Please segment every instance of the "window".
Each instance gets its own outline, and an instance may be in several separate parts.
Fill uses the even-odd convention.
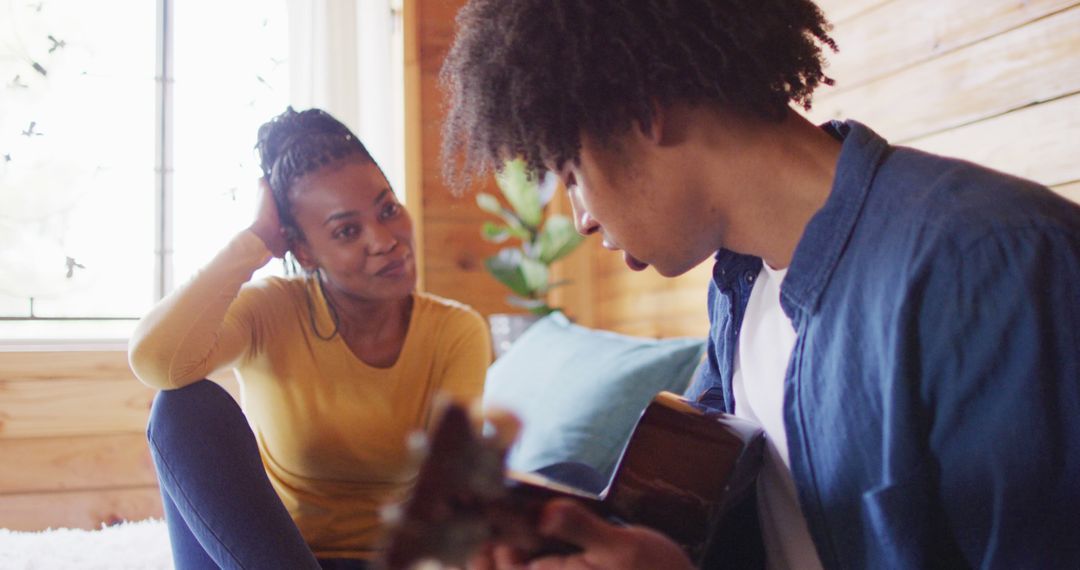
[[[335,114],[362,137],[397,189],[402,189],[398,93],[400,28],[390,0],[355,2],[278,0],[157,0],[27,0],[0,4],[0,255],[0,343],[64,340],[124,339],[152,303],[203,265],[229,238],[251,223],[260,168],[253,148],[258,126],[290,104],[299,109],[317,105]],[[270,263],[262,272],[280,272],[280,264]]]

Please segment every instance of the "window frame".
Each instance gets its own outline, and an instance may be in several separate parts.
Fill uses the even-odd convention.
[[[155,98],[154,205],[154,250],[152,302],[156,303],[175,287],[174,246],[175,211],[174,196],[174,61],[174,0],[155,0],[156,10]],[[289,72],[293,78],[291,103],[298,108],[316,106],[329,110],[348,124],[360,121],[371,114],[363,105],[378,101],[367,101],[364,93],[352,91],[357,85],[347,87],[325,83],[329,78]],[[290,21],[290,58],[299,55],[293,63],[300,66],[312,64],[319,55],[319,46],[313,46],[310,53],[296,51],[296,26],[335,26],[334,33],[356,36],[357,18],[375,13],[370,7],[352,8],[352,21],[336,22],[326,12],[332,9],[341,10],[341,6],[294,0],[284,0],[290,17],[299,16],[299,21]],[[96,349],[126,347],[129,335],[116,332],[95,336],[62,333],[55,336],[23,337],[0,336],[0,351]],[[407,200],[410,180],[406,180],[405,101],[395,102],[390,123],[397,131],[386,140],[390,177],[396,180],[395,190]],[[64,317],[40,317],[30,316],[0,316],[0,322],[29,322],[62,321],[85,323],[127,321],[133,326],[142,316]],[[391,27],[387,35],[392,42],[405,43],[404,13],[411,3],[404,0],[384,0],[388,12],[386,22]],[[381,69],[389,70],[388,80],[407,83],[402,47],[389,49],[389,55],[403,59]],[[359,52],[388,46],[356,44],[357,54],[343,63],[362,69],[366,67],[359,60]],[[398,86],[392,96],[406,99],[404,86]],[[310,28],[299,34],[311,34]]]

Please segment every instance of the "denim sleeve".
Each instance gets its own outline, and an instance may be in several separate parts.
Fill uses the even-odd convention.
[[[1080,281],[1080,238],[1076,229],[1056,227],[1048,229],[1023,228],[987,236],[940,258],[927,273],[919,309],[903,342],[912,348],[909,372],[917,374],[930,457],[929,478],[937,482],[935,496],[954,544],[972,568],[1080,568]]]
[[[706,391],[713,387],[720,387],[720,382],[719,373],[717,369],[715,351],[714,341],[711,336],[707,340],[705,353],[705,357],[695,370],[692,379],[682,395],[690,400],[697,401],[703,397]]]

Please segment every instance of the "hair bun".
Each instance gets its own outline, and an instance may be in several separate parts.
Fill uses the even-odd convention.
[[[357,153],[368,161],[374,162],[370,154],[361,142],[345,125],[323,110],[314,108],[298,112],[289,105],[285,111],[269,120],[259,128],[255,147],[260,157],[260,168],[270,187],[284,219],[288,219],[287,192],[296,179],[335,160]]]

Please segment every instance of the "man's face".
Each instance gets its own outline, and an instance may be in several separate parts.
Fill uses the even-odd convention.
[[[684,173],[672,167],[679,163],[658,150],[649,140],[630,132],[605,145],[584,133],[578,164],[568,163],[559,173],[568,191],[577,230],[584,235],[599,233],[606,249],[623,251],[625,262],[630,269],[640,271],[651,265],[662,275],[672,277],[685,273],[711,255],[717,248],[702,230],[700,220],[706,219]]]

